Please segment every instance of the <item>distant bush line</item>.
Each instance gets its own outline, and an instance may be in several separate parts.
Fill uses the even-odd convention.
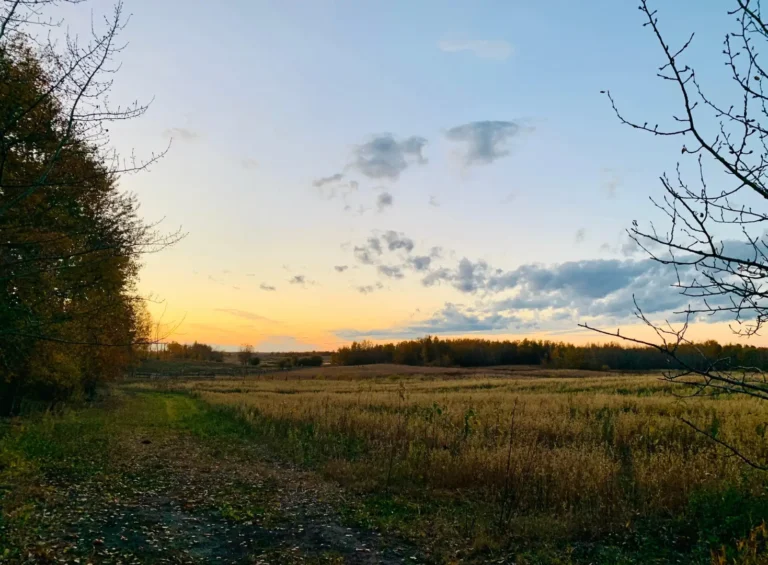
[[[627,370],[636,371],[680,368],[679,364],[663,353],[653,348],[625,347],[615,343],[578,345],[543,340],[495,341],[483,339],[443,339],[429,336],[424,338],[385,344],[375,344],[369,341],[353,342],[350,346],[341,348],[332,355],[332,363],[339,365],[359,365],[389,363],[422,366],[441,366],[478,367],[500,365],[540,365],[558,368],[588,370]],[[723,345],[711,340],[700,343],[681,346],[676,354],[686,366],[702,369],[716,360],[720,369],[742,367],[764,370],[768,367],[768,348],[736,344]]]

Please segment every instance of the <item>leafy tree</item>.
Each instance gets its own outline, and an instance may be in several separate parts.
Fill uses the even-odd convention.
[[[259,366],[261,362],[261,359],[257,356],[254,355],[254,356],[249,359],[249,364],[252,366]]]
[[[250,345],[243,345],[238,353],[238,359],[241,365],[248,365],[251,361],[253,357],[253,347]]]
[[[122,4],[117,4],[102,33],[95,31],[86,46],[69,37],[64,48],[34,39],[34,25],[45,23],[40,10],[57,3],[51,0],[3,0],[0,6],[0,415],[17,409],[22,398],[37,398],[53,403],[72,396],[92,393],[99,382],[120,376],[138,350],[151,339],[146,312],[135,287],[141,254],[160,250],[176,241],[181,234],[162,236],[139,218],[136,197],[118,190],[120,175],[140,171],[159,157],[154,155],[147,161],[123,161],[109,149],[108,122],[139,117],[147,108],[138,104],[114,110],[107,100],[115,69],[114,59],[121,49],[116,40],[124,25]]]

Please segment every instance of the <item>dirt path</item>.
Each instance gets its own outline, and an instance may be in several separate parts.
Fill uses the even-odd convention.
[[[199,409],[182,396],[156,395],[142,399],[128,398],[124,418],[136,414],[136,421],[112,428],[106,469],[83,480],[50,477],[41,487],[46,503],[29,518],[36,523],[37,539],[20,562],[109,563],[331,563],[370,564],[423,563],[424,559],[409,544],[385,538],[375,532],[346,527],[337,509],[346,504],[344,492],[314,475],[271,462],[258,446],[223,444],[214,438],[200,438],[184,427],[185,410]]]

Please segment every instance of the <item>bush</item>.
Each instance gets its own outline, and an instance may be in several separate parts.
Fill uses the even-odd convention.
[[[310,367],[318,367],[323,365],[323,360],[322,356],[318,355],[312,355],[314,356],[301,357],[297,359],[296,364],[297,366]]]

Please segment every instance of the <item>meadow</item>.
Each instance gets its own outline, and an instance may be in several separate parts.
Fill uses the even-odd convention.
[[[439,561],[515,553],[518,562],[589,562],[634,563],[649,562],[758,563],[766,541],[764,521],[768,516],[767,474],[752,467],[682,420],[745,453],[754,461],[768,462],[768,406],[750,398],[726,394],[704,397],[685,397],[686,390],[663,380],[659,374],[632,375],[519,367],[464,370],[380,365],[364,367],[334,367],[270,373],[254,378],[162,381],[129,385],[132,390],[162,389],[185,393],[246,423],[255,439],[277,457],[315,471],[352,492],[362,494],[366,502],[349,510],[348,519],[421,541]]]

